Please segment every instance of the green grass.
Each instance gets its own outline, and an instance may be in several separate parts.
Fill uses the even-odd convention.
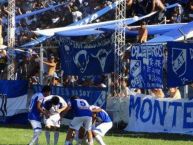
[[[111,131],[111,132],[107,134],[108,135],[104,137],[104,141],[105,141],[107,145],[189,145],[193,144],[193,137],[189,136],[170,134],[144,134],[126,133],[118,131],[119,132]],[[4,126],[6,127],[0,126],[0,145],[10,145],[8,144],[20,145],[24,144],[25,145],[29,142],[33,134],[32,130],[28,127],[22,127],[10,126],[12,127]],[[59,144],[57,145],[64,145],[64,141],[66,136],[66,129],[62,129],[61,133],[60,131]],[[39,141],[40,145],[46,145],[46,143],[44,133],[42,133]],[[50,137],[53,138],[53,132]]]

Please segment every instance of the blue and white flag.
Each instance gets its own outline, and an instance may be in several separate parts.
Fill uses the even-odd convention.
[[[83,99],[87,100],[90,105],[96,105],[105,109],[106,108],[107,90],[106,88],[87,87],[64,87],[52,86],[51,89],[51,94],[54,95],[58,95],[62,97],[67,101],[69,101],[69,98],[75,95],[78,96]],[[34,84],[33,89],[35,92],[39,92],[41,91],[43,86],[39,85],[35,85]]]
[[[59,43],[59,47],[61,61],[61,65],[65,75],[75,75],[79,76],[98,75],[113,72],[114,68],[114,46],[112,42],[111,37],[108,37],[101,40],[101,39],[88,43],[82,42],[78,42],[71,40],[65,39],[61,37],[60,36]]]
[[[18,118],[16,115],[20,115],[24,113],[27,113],[27,99],[28,83],[27,81],[19,80],[15,81],[7,80],[0,80],[0,122],[3,123],[11,123],[18,122],[16,123],[26,122],[27,120],[27,118],[23,119],[23,116]]]
[[[174,42],[170,42],[167,44],[168,52],[167,71],[168,72],[167,77],[167,83],[168,87],[171,87],[182,86],[186,84],[191,83],[193,82],[193,43]]]
[[[161,45],[134,45],[131,50],[131,54],[130,73],[129,77],[130,83],[132,88],[141,88],[145,89],[154,88],[162,88],[163,86],[163,78],[162,74],[163,66],[163,46]]]

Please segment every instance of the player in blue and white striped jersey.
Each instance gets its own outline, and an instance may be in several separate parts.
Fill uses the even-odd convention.
[[[29,144],[29,145],[38,144],[38,138],[42,131],[41,118],[41,114],[45,114],[43,115],[47,116],[49,115],[48,112],[47,112],[42,108],[42,104],[45,96],[46,98],[49,94],[50,95],[51,88],[49,86],[45,86],[42,88],[42,92],[36,93],[32,96],[31,101],[29,107],[28,119],[31,124],[34,131],[34,134],[32,139]]]
[[[69,105],[74,112],[74,117],[69,126],[68,132],[66,138],[65,145],[71,145],[71,141],[73,138],[73,133],[74,131],[78,131],[83,124],[85,124],[84,125],[87,135],[89,145],[93,145],[93,141],[91,129],[92,127],[92,113],[90,109],[90,106],[87,101],[76,96],[72,96],[70,100]]]

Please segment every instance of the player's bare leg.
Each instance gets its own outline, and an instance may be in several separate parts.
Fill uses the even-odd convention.
[[[75,130],[71,128],[69,128],[67,132],[66,141],[65,139],[65,144],[63,145],[73,145],[71,143],[72,137],[73,139],[73,134]]]

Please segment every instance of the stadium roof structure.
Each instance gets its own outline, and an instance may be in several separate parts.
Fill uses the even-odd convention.
[[[117,3],[115,4],[110,5],[112,6],[108,6],[97,12],[88,17],[85,18],[77,22],[65,27],[58,28],[46,29],[42,30],[34,31],[36,34],[43,35],[42,37],[38,38],[38,39],[23,45],[20,47],[32,47],[38,44],[55,35],[68,36],[79,36],[95,34],[103,33],[104,32],[98,29],[103,28],[113,28],[113,30],[116,26],[116,23],[121,20],[117,20],[98,23],[88,24],[90,22],[96,19],[101,16],[107,12],[111,9],[115,8],[117,6]],[[136,17],[126,19],[124,23],[126,24],[124,25],[129,25],[134,23],[136,22],[152,16],[153,15],[157,13],[157,11],[156,11],[141,17],[134,16]],[[173,8],[180,5],[177,3],[175,4],[174,4],[167,6],[167,9]]]
[[[154,38],[146,42],[147,43],[164,43],[170,41],[179,41],[188,39],[193,37],[193,21],[180,27],[173,30],[171,30],[167,32],[160,36]]]
[[[87,24],[98,18],[111,10],[117,7],[118,4],[122,1],[124,0],[119,0],[121,1],[117,1],[110,5],[109,5],[102,9],[84,18],[83,19],[73,23],[70,25],[68,26],[76,26],[74,25],[78,26]],[[36,40],[29,42],[21,46],[22,47],[32,47],[39,44],[43,42],[49,38],[51,38],[46,36],[42,36],[40,37]],[[37,12],[33,12],[33,14],[35,13]],[[25,16],[28,17],[28,15]],[[54,36],[54,35],[55,34],[51,35]]]

